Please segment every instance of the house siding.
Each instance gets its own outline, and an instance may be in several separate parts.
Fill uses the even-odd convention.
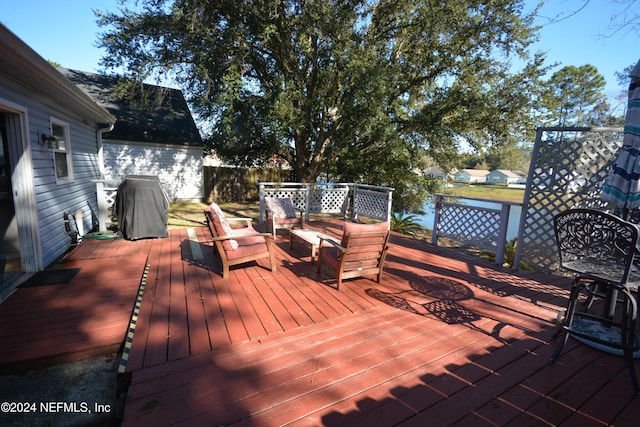
[[[37,141],[39,131],[48,131],[50,115],[69,124],[69,136],[72,164],[73,180],[57,182],[56,179],[52,152],[38,144],[32,146],[32,153],[34,160],[35,187],[44,265],[48,265],[54,261],[69,248],[71,240],[65,228],[64,216],[65,212],[72,214],[81,209],[84,213],[83,228],[89,232],[97,221],[97,202],[93,180],[100,179],[98,163],[96,127],[96,123],[89,123],[59,110],[45,113],[41,112],[41,118],[46,126],[38,128],[35,135],[30,136]]]
[[[506,184],[513,183],[519,179],[520,179],[520,176],[510,171],[500,170],[495,170],[490,173],[487,177],[487,182],[494,183],[501,183]]]
[[[39,235],[42,266],[47,266],[57,260],[70,246],[71,240],[65,229],[64,212],[74,212],[80,208],[85,212],[84,229],[88,232],[92,227],[93,217],[97,211],[95,186],[90,180],[99,178],[97,149],[96,124],[67,111],[55,102],[36,95],[20,86],[14,84],[10,87],[0,86],[1,97],[26,107],[28,114],[28,121],[27,125],[37,211],[37,227]],[[74,180],[64,183],[56,183],[52,152],[38,143],[41,133],[49,134],[51,116],[67,122],[69,127]]]
[[[487,171],[474,171],[470,172],[470,170],[463,170],[456,175],[455,178],[456,181],[474,183],[483,183],[487,181],[487,176],[489,172]]]
[[[105,169],[105,176],[107,180],[119,182],[128,175],[151,175],[158,176],[160,181],[171,200],[200,200],[204,199],[203,180],[203,161],[202,146],[183,146],[148,143],[136,143],[104,140],[103,149]]]

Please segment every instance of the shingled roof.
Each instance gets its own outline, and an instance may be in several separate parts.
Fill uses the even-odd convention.
[[[145,105],[138,99],[133,100],[118,98],[116,88],[119,78],[110,76],[62,68],[57,68],[60,72],[114,116],[117,120],[113,130],[103,135],[104,139],[130,141],[161,143],[190,146],[202,146],[203,142],[181,91],[177,89],[169,88],[147,84],[143,84],[141,92],[154,101]]]

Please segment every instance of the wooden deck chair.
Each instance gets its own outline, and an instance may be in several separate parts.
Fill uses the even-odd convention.
[[[269,233],[260,233],[252,226],[250,218],[226,218],[224,214],[217,204],[213,203],[204,211],[207,224],[212,236],[214,244],[221,259],[223,267],[223,278],[228,277],[230,267],[235,265],[242,264],[264,258],[268,258],[273,272],[277,271],[272,243],[272,235]],[[245,227],[233,229],[229,224],[229,221],[240,221],[245,222]]]
[[[276,233],[278,228],[285,228],[289,229],[298,227],[300,228],[304,228],[304,224],[303,211],[294,207],[293,202],[290,198],[285,198],[265,197],[266,216],[268,231],[272,233],[275,241],[276,237]]]
[[[333,240],[321,238],[317,266],[317,274],[321,273],[323,265],[327,266],[337,277],[337,289],[340,289],[343,279],[376,275],[376,282],[380,282],[386,255],[389,248],[388,243],[390,234],[387,222],[375,224],[367,224],[347,223],[343,230],[343,234],[340,244]]]

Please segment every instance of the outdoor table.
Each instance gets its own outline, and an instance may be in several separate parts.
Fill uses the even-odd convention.
[[[289,231],[289,246],[291,250],[294,240],[296,239],[311,247],[311,262],[314,263],[317,255],[317,250],[320,244],[321,239],[330,240],[335,238],[321,232],[317,230],[311,229],[294,229]]]

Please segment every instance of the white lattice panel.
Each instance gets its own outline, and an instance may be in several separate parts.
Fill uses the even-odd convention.
[[[345,209],[348,195],[348,188],[333,188],[327,189],[319,188],[311,189],[310,196],[310,213],[340,213]]]
[[[292,199],[296,207],[310,213],[339,213],[343,211],[348,193],[348,188],[334,188],[330,189],[312,188],[309,193],[309,207],[306,206],[306,190],[297,188],[272,188],[264,190],[265,197],[288,198]]]
[[[525,194],[518,248],[518,258],[537,268],[554,271],[557,263],[557,252],[553,227],[553,218],[557,213],[573,207],[606,207],[600,199],[601,190],[622,144],[622,129],[613,129],[593,131],[563,129],[540,129],[532,156],[529,184]]]
[[[306,211],[306,190],[303,188],[268,188],[264,190],[265,197],[284,198],[290,198],[293,202],[294,206],[299,209]]]
[[[497,247],[497,242],[496,238],[499,233],[501,212],[496,210],[481,208],[476,208],[471,206],[445,203],[441,203],[439,209],[439,220],[437,226],[437,233],[438,237],[444,237],[458,241],[472,244],[476,246],[493,249]]]
[[[260,221],[264,220],[265,216],[264,197],[292,198],[296,207],[306,212],[306,215],[324,213],[341,213],[346,215],[351,206],[353,216],[362,215],[388,222],[392,192],[393,188],[357,184],[339,183],[333,183],[329,185],[306,183],[282,183],[260,183]],[[351,186],[354,194],[353,205],[349,206],[349,195]]]
[[[358,189],[354,190],[353,213],[355,217],[361,215],[385,221],[388,210],[388,203],[389,201],[387,193]]]
[[[117,194],[117,188],[106,188],[105,186],[103,195],[106,203],[109,208],[112,208],[115,203],[116,198]]]

